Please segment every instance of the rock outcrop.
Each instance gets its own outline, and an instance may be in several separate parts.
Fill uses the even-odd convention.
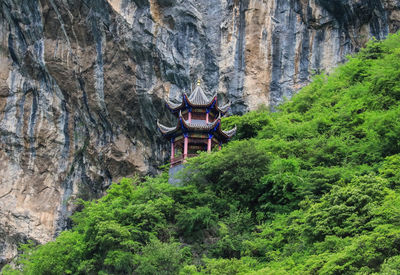
[[[167,159],[167,147],[156,128],[156,119],[170,120],[164,104],[166,98],[177,99],[183,90],[190,91],[191,85],[199,77],[210,92],[219,92],[220,100],[232,102],[232,113],[240,114],[263,105],[275,106],[309,82],[311,74],[330,69],[344,60],[346,55],[355,52],[373,36],[380,39],[400,28],[400,0],[138,0],[2,0],[0,18],[0,267],[16,255],[18,243],[33,240],[40,243],[49,241],[59,232],[69,227],[68,217],[74,209],[73,201],[78,197],[88,199],[99,197],[113,180],[138,173],[156,173],[159,166]]]

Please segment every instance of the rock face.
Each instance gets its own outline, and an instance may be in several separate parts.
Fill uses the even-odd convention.
[[[275,106],[309,82],[311,74],[328,69],[344,61],[345,55],[355,52],[372,36],[381,39],[400,28],[400,0],[107,0],[1,0],[0,17],[0,267],[16,256],[18,243],[27,241],[46,242],[69,226],[68,217],[74,209],[73,200],[78,197],[88,199],[101,196],[112,180],[135,174],[155,173],[168,155],[167,146],[156,129],[156,119],[171,120],[164,104],[166,98],[178,99],[182,90],[190,91],[191,85],[199,76],[209,93],[219,92],[220,100],[232,102],[232,113],[241,114],[263,105]]]

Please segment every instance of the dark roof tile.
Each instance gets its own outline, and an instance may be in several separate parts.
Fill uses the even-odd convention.
[[[191,103],[195,105],[208,105],[210,102],[204,92],[200,85],[198,85],[191,94],[188,99],[190,102]]]

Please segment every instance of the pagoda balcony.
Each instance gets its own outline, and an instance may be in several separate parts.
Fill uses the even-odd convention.
[[[170,165],[172,167],[179,165],[183,163],[185,159],[184,159],[183,155],[179,155],[181,156],[178,156],[174,158],[172,158]],[[186,159],[198,156],[198,154],[187,154],[187,155]]]
[[[171,159],[170,166],[171,164],[171,168],[172,167],[176,166],[182,163],[183,161],[183,155],[176,157]]]

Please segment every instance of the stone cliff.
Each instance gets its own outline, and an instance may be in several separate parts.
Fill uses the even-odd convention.
[[[73,201],[78,197],[88,199],[101,196],[112,180],[135,174],[155,173],[167,156],[167,147],[156,128],[156,119],[167,113],[164,103],[166,98],[177,99],[183,90],[190,91],[192,83],[200,76],[207,91],[219,93],[220,100],[232,102],[232,113],[240,114],[263,105],[275,106],[309,82],[313,73],[328,70],[343,61],[346,55],[357,51],[370,37],[383,38],[400,27],[400,0],[138,0],[1,0],[0,27],[0,267],[16,255],[18,243],[27,241],[46,242],[69,226],[68,217],[74,209]]]

